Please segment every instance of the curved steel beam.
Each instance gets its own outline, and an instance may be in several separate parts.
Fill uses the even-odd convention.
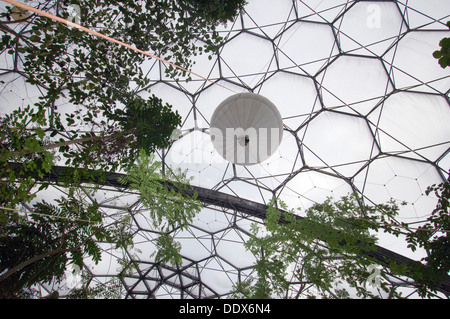
[[[186,190],[181,190],[188,195],[194,195],[196,192],[198,200],[207,205],[212,205],[239,211],[257,218],[265,219],[268,206],[254,201],[239,198],[235,196],[197,186],[191,186]],[[108,173],[89,170],[88,177],[80,177],[80,184],[88,183],[114,187],[120,189],[127,189],[129,185],[126,184],[122,181],[126,174],[108,172]],[[389,266],[393,261],[399,265],[405,265],[407,269],[411,269],[411,267],[416,261],[397,253],[377,245],[375,245],[374,250],[365,252],[366,255],[376,259],[380,265]],[[64,176],[70,176],[71,168],[60,166],[54,166],[51,172],[37,179],[43,181],[47,181],[51,183],[57,183],[63,180]],[[445,275],[443,282],[437,285],[439,290],[448,297],[450,296],[450,277]],[[180,191],[175,185],[167,184],[167,186],[176,190]],[[300,220],[303,217],[297,216]]]

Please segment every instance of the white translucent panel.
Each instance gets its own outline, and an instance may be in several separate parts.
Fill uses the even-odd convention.
[[[418,249],[414,252],[406,246],[408,245],[406,239],[403,235],[399,235],[399,237],[393,235],[389,235],[385,233],[379,235],[379,238],[377,243],[378,245],[396,253],[400,254],[408,258],[415,260],[419,260],[427,256],[425,251],[422,249]]]
[[[250,86],[254,86],[265,76],[266,72],[275,69],[274,51],[273,46],[269,41],[256,36],[251,35],[247,33],[242,33],[231,40],[223,49],[221,53],[221,65],[222,75],[227,78],[233,78],[237,76],[242,76],[239,80]]]
[[[155,241],[158,235],[147,232],[146,231],[145,235],[135,235],[133,239],[134,247],[128,250],[129,258],[139,261],[150,261],[152,255],[153,257],[157,252]],[[143,234],[142,230],[140,233]]]
[[[194,179],[190,182],[194,185],[210,188],[218,184],[222,179],[226,168],[228,164],[217,152],[214,148],[211,142],[210,135],[199,131],[195,131],[187,134],[172,144],[165,157],[165,164],[170,168],[174,170],[179,169],[183,171],[187,170],[188,176]]]
[[[309,1],[298,1],[296,4],[298,15],[302,20],[314,21],[321,22],[333,22],[339,14],[343,12],[348,5],[348,0],[311,0]]]
[[[114,249],[114,245],[108,244],[99,243],[100,248],[104,251],[101,252],[101,258],[99,262],[95,263],[90,257],[84,259],[84,265],[92,272],[98,275],[117,274],[124,268],[120,264],[117,256],[121,256],[123,252],[119,250]]]
[[[430,213],[435,203],[435,199],[433,195],[427,197],[424,191],[430,186],[441,181],[440,177],[436,169],[431,165],[419,161],[393,157],[381,157],[371,162],[368,167],[360,172],[354,179],[355,185],[368,201],[368,204],[381,204],[393,199],[400,203],[405,201],[409,204],[406,206],[401,206],[399,218],[410,222],[419,220]]]
[[[419,199],[422,194],[418,184],[414,179],[410,177],[405,177],[397,176],[390,181],[385,185],[388,191],[392,198],[396,200],[403,200],[407,202],[412,203]]]
[[[332,30],[330,26],[313,23],[303,22],[297,22],[286,30],[280,37],[276,39],[280,68],[287,69],[292,72],[314,75],[333,57],[338,53],[337,47],[335,43],[335,39]],[[301,49],[298,48],[298,42],[303,44]]]
[[[211,236],[206,233],[194,228],[190,228],[190,229],[183,231],[178,232],[174,238],[174,240],[181,244],[181,249],[180,253],[186,258],[193,260],[200,260],[206,258],[210,256],[214,246],[211,240]]]
[[[262,190],[259,186],[259,183],[252,179],[243,179],[246,181],[241,181],[239,180],[226,182],[223,187],[219,189],[220,192],[231,195],[236,196],[245,200],[249,200],[262,203],[267,202],[271,199],[272,195],[266,191]]]
[[[109,192],[103,196],[98,196],[102,192],[97,192],[94,197],[101,206],[105,206],[105,208],[111,208],[113,207],[120,210],[125,210],[137,203],[139,199],[139,195],[131,193],[126,195],[122,194],[118,192],[114,194]]]
[[[14,61],[14,56],[16,55],[6,54],[2,54],[0,57],[0,74],[5,73],[3,72],[7,73],[8,70],[11,70],[15,68]]]
[[[449,8],[448,0],[429,0],[425,1],[419,0],[399,0],[399,6],[401,11],[405,13],[406,19],[410,29],[414,29],[418,28],[425,29],[442,29],[447,30],[445,24],[448,20]]]
[[[153,59],[145,59],[141,66],[140,66],[146,78],[152,81],[156,82],[161,80],[161,63],[159,60]]]
[[[351,176],[372,157],[378,154],[378,150],[374,144],[372,136],[366,122],[361,118],[329,112],[324,112],[317,117],[309,125],[298,133],[305,137],[302,139],[305,156],[306,165],[318,167],[325,166],[332,166],[337,171],[347,176]]]
[[[371,182],[370,180],[360,182],[359,180],[355,180],[355,186],[361,192],[365,199],[366,204],[370,205],[389,202],[391,200],[391,196],[385,186],[381,184]],[[365,170],[362,172],[364,173],[367,171]]]
[[[134,218],[134,222],[138,228],[147,231],[153,231],[154,229],[153,223],[151,219],[149,218],[150,216],[149,212],[146,210],[144,210],[140,212],[136,212],[133,217]],[[146,233],[142,235],[146,238],[148,238],[149,234],[150,233]]]
[[[295,209],[306,209],[310,207],[315,203],[320,203],[324,201],[329,197],[338,200],[342,197],[352,193],[352,189],[348,183],[342,179],[330,175],[312,171],[304,171],[299,173],[287,182],[286,186],[283,187],[279,195],[280,199],[287,203],[290,208]]]
[[[283,139],[277,151],[263,163],[245,168],[250,172],[252,176],[259,178],[259,182],[270,189],[274,189],[291,173],[301,168],[303,164],[298,152],[296,150],[298,147],[294,135],[285,132],[283,135]],[[240,177],[242,171],[238,171]]]
[[[245,12],[248,14],[244,16],[244,25],[246,28],[250,28],[256,25],[256,26],[263,25],[261,26],[277,24],[277,25],[271,28],[263,29],[263,31],[272,37],[276,35],[278,31],[284,27],[284,23],[291,19],[295,18],[292,1],[288,0],[277,0],[277,4],[273,6],[273,0],[250,0],[245,7]],[[268,13],[260,8],[265,6],[271,6],[270,14],[266,14]]]
[[[450,86],[450,80],[448,70],[444,69],[438,64],[438,60],[433,57],[433,52],[440,49],[439,43],[442,38],[448,36],[448,32],[411,32],[402,37],[398,44],[392,48],[384,58],[388,68],[392,68],[392,78],[397,89],[405,89],[423,92],[430,92],[434,93],[439,92],[443,93],[447,91]]]
[[[331,108],[348,104],[353,109],[357,111],[361,114],[365,114],[371,110],[382,98],[386,94],[392,91],[386,71],[383,67],[379,60],[355,57],[342,56],[331,64],[321,75],[321,91],[325,107]]]
[[[193,65],[190,69],[191,72],[198,74],[205,77],[209,79],[216,79],[220,77],[220,75],[217,61],[217,57],[207,54],[198,54],[200,55],[190,57],[193,63]],[[200,41],[196,41],[196,45],[200,46],[205,45]],[[195,75],[191,75],[193,80],[198,79]],[[187,85],[184,82],[183,85]]]
[[[157,298],[168,299],[180,299],[181,297],[181,291],[178,289],[168,284],[163,284],[159,286],[158,286],[155,291],[154,293]]]
[[[352,7],[343,17],[336,22],[339,26],[339,41],[342,50],[347,53],[369,55],[369,56],[382,55],[397,39],[406,29],[401,15],[395,3],[372,2],[361,2]]]
[[[450,145],[450,128],[448,125],[448,119],[450,116],[450,111],[448,103],[441,97],[435,95],[407,93],[398,93],[391,96],[385,101],[380,111],[370,115],[369,120],[373,123],[379,123],[378,140],[380,141],[381,149],[385,152],[392,152],[413,151],[433,161],[437,159]]]
[[[201,274],[202,279],[204,283],[207,283],[207,287],[219,293],[226,293],[230,291],[234,283],[237,278],[237,270],[232,266],[225,261],[216,257],[214,257],[207,260],[200,262],[199,264],[202,269]],[[225,272],[227,275],[224,276]]]
[[[219,81],[214,85],[210,85],[197,97],[195,101],[195,105],[197,113],[197,121],[204,126],[200,126],[205,128],[210,126],[210,120],[214,111],[221,102],[230,96],[237,93],[244,92],[243,88],[237,86],[224,81]]]
[[[243,268],[253,266],[255,259],[251,252],[247,251],[243,244],[249,237],[238,230],[233,229],[229,229],[221,233],[214,234],[215,240],[215,251],[225,260],[232,265],[237,268]]]
[[[294,75],[289,73],[279,72],[274,75],[263,84],[259,92],[262,95],[268,98],[276,105],[283,119],[283,123],[292,128],[295,129],[302,124],[303,120],[302,115],[310,114],[312,112],[320,110],[321,106],[314,83],[310,78]]]
[[[432,195],[430,196],[422,196],[412,204],[414,206],[415,214],[416,215],[418,220],[423,220],[427,218],[428,218],[431,213],[436,207],[438,200]]]
[[[218,232],[224,230],[230,226],[230,223],[232,223],[233,217],[229,215],[224,213],[223,211],[217,210],[210,208],[203,208],[200,212],[194,219],[195,227],[196,227],[205,231],[205,233],[213,233]],[[206,235],[202,235],[202,239],[203,237]]]
[[[23,108],[30,105],[32,108],[35,103],[39,102],[39,97],[45,94],[45,89],[40,88],[36,86],[28,84],[25,79],[25,78],[15,73],[7,73],[9,74],[2,75],[1,78],[3,82],[0,82],[0,115],[7,114],[19,108],[19,107]]]

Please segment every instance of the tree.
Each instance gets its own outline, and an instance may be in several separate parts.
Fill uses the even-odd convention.
[[[16,298],[22,296],[24,291],[29,291],[36,283],[49,283],[53,281],[60,282],[64,277],[65,270],[69,262],[83,268],[83,259],[90,256],[96,264],[101,258],[101,250],[97,242],[107,242],[116,244],[116,248],[132,246],[131,233],[127,230],[127,219],[120,219],[106,225],[96,202],[86,203],[77,195],[75,190],[71,190],[68,196],[55,201],[57,206],[44,201],[36,203],[32,211],[24,212],[9,208],[8,220],[0,225],[1,234],[0,239],[0,298]]]
[[[407,234],[407,241],[410,247],[413,251],[419,248],[423,248],[427,253],[427,257],[422,258],[422,262],[429,267],[419,267],[414,277],[417,286],[421,295],[426,296],[437,289],[437,283],[441,282],[445,276],[449,274],[450,270],[450,240],[449,236],[450,226],[450,174],[446,181],[437,185],[435,184],[427,188],[426,193],[427,197],[430,193],[434,193],[438,199],[436,207],[423,225]]]
[[[154,154],[149,155],[143,150],[141,150],[139,159],[136,164],[129,169],[125,178],[121,180],[122,183],[127,184],[129,188],[139,191],[139,195],[142,205],[148,209],[151,221],[154,228],[161,232],[156,241],[157,251],[155,259],[163,263],[171,263],[174,265],[181,262],[181,254],[180,256],[181,245],[170,236],[175,230],[187,228],[189,224],[201,209],[201,204],[197,199],[197,194],[188,195],[186,191],[190,188],[188,179],[186,173],[179,170],[175,171],[170,170],[164,174],[160,171],[161,163],[154,160]]]
[[[143,148],[148,155],[157,148],[168,146],[170,134],[180,123],[180,116],[155,96],[145,99],[136,94],[138,90],[149,91],[150,82],[142,67],[146,57],[126,48],[40,16],[12,8],[0,16],[0,29],[3,33],[0,44],[0,52],[13,55],[22,62],[20,71],[28,83],[38,86],[43,92],[36,104],[15,110],[1,119],[0,180],[0,218],[2,259],[0,272],[6,296],[22,296],[35,283],[61,279],[63,270],[68,262],[82,263],[84,256],[98,257],[98,249],[94,242],[103,240],[122,245],[131,244],[121,236],[112,236],[120,233],[124,223],[116,223],[108,229],[99,216],[95,205],[86,207],[81,201],[70,196],[59,200],[56,205],[43,202],[35,205],[35,214],[21,216],[18,206],[35,198],[35,192],[48,187],[46,182],[36,186],[40,177],[50,172],[58,155],[64,156],[73,173],[65,180],[70,187],[76,187],[79,177],[91,168],[101,171],[125,168],[129,173],[129,182],[142,192],[142,200],[147,203],[155,223],[163,232],[157,243],[160,249],[155,257],[160,261],[176,263],[180,261],[180,246],[171,236],[174,230],[185,227],[199,209],[195,197],[186,200],[173,187],[178,181],[169,179],[177,174],[159,176],[161,184],[147,183],[145,172],[137,170],[133,164]],[[243,0],[215,1],[214,8],[202,1],[141,1],[119,0],[104,3],[90,0],[64,1],[45,1],[46,8],[65,18],[69,18],[68,8],[75,5],[81,9],[81,20],[83,25],[145,51],[150,51],[186,69],[193,65],[191,57],[201,53],[211,54],[217,51],[223,41],[216,30],[216,24],[231,21],[244,4]],[[186,75],[185,71],[161,64],[161,71],[175,78]],[[75,107],[74,112],[58,108],[59,101],[64,98]],[[10,28],[11,23],[26,22],[23,28]],[[81,125],[88,128],[87,132],[80,132]],[[82,219],[75,214],[84,214]],[[50,243],[46,247],[39,243]]]
[[[179,123],[177,114],[172,114],[172,122],[168,121],[170,111],[153,98],[145,102],[136,97],[136,91],[149,89],[149,79],[141,67],[148,57],[101,38],[89,35],[78,29],[35,15],[27,15],[26,21],[30,24],[18,33],[8,26],[16,8],[11,8],[1,15],[8,21],[0,21],[1,30],[4,34],[0,43],[0,51],[19,56],[23,63],[23,72],[28,82],[42,88],[44,93],[34,107],[41,110],[48,110],[48,132],[52,138],[59,134],[64,140],[77,138],[80,125],[89,126],[103,136],[115,134],[117,113],[132,105],[145,104],[155,119],[162,120],[157,130],[145,133],[149,136],[158,136],[159,147],[166,144],[171,132],[171,124]],[[201,53],[216,53],[223,40],[215,30],[218,23],[231,20],[243,5],[242,0],[224,1],[215,1],[214,7],[208,5],[204,2],[174,1],[139,1],[121,0],[111,1],[107,4],[89,0],[68,1],[46,1],[47,10],[53,10],[64,18],[70,18],[68,9],[76,6],[81,10],[80,15],[81,23],[85,26],[145,51],[149,51],[186,69],[190,68],[193,63],[191,57]],[[65,98],[77,108],[74,112],[63,114],[56,106],[60,98]],[[162,71],[173,77],[186,72],[169,66],[161,65]],[[97,150],[105,144],[96,143]],[[131,108],[123,112],[134,114]],[[162,133],[167,137],[161,141]],[[89,132],[83,138],[91,136]],[[157,110],[162,113],[157,117]]]
[[[313,286],[320,296],[327,298],[342,298],[349,297],[351,293],[359,297],[372,298],[387,296],[391,298],[400,297],[395,288],[389,285],[389,275],[407,276],[415,281],[412,283],[422,297],[433,296],[449,271],[449,244],[448,240],[449,222],[448,206],[450,185],[448,181],[437,186],[433,185],[427,191],[427,195],[434,190],[439,198],[438,205],[424,225],[416,228],[396,220],[399,207],[394,201],[377,206],[361,205],[357,195],[346,196],[334,203],[330,198],[321,204],[314,205],[306,211],[304,218],[296,218],[295,210],[287,211],[284,202],[274,200],[270,203],[265,222],[265,231],[261,236],[261,228],[255,223],[252,227],[252,236],[245,246],[257,257],[255,268],[258,276],[255,281],[240,282],[234,289],[233,296],[249,298],[289,298],[303,296],[316,297],[308,293],[308,289]],[[374,249],[377,238],[371,232],[380,230],[397,236],[404,234],[411,249],[423,248],[429,253],[427,257],[408,266],[392,263],[382,266],[366,253]],[[376,287],[370,288],[372,276],[377,268]],[[288,277],[288,269],[291,269],[291,278]]]
[[[256,223],[252,225],[252,236],[245,245],[258,259],[255,266],[258,276],[256,283],[252,284],[244,283],[244,295],[256,298],[288,298],[293,292],[289,290],[291,281],[298,283],[298,289],[294,294],[295,298],[308,293],[308,287],[314,285],[321,295],[327,297],[338,297],[346,293],[343,289],[335,288],[348,283],[361,297],[369,297],[374,296],[364,287],[369,274],[369,266],[375,263],[374,259],[362,255],[362,251],[374,250],[375,239],[369,232],[368,222],[358,219],[361,211],[355,196],[349,196],[334,204],[329,198],[325,203],[315,205],[305,212],[306,216],[300,219],[295,218],[295,210],[287,211],[285,203],[275,200],[270,202],[265,221],[265,231],[261,236],[261,230]],[[289,267],[294,267],[291,280],[287,279]],[[383,282],[382,288],[386,289]],[[389,208],[395,210],[394,206]]]
[[[0,207],[8,207],[12,208],[22,202],[30,202],[36,195],[31,191],[35,185],[35,177],[41,177],[46,173],[50,172],[53,165],[53,153],[43,149],[45,133],[41,126],[47,125],[47,118],[41,108],[35,111],[28,105],[25,109],[20,108],[0,119]],[[5,216],[0,211],[0,222],[5,221]],[[44,182],[41,187],[46,187]],[[14,166],[12,162],[19,164]]]
[[[9,164],[2,161],[1,173],[2,181],[9,179],[8,183],[1,185],[4,190],[13,185],[22,195],[16,197],[16,203],[25,198],[25,194],[33,184],[31,177],[42,173],[40,166],[48,172],[57,149],[66,160],[66,165],[108,170],[116,170],[120,165],[132,162],[141,147],[150,153],[156,148],[165,147],[174,128],[180,124],[180,116],[155,96],[145,100],[135,94],[138,89],[148,90],[149,80],[141,67],[146,58],[136,52],[46,18],[13,7],[1,14],[0,29],[3,33],[0,44],[0,52],[15,55],[18,60],[23,61],[21,73],[26,76],[26,81],[39,87],[43,93],[36,104],[19,110],[4,120],[2,126],[3,137],[13,135],[7,130],[15,130],[15,143],[13,148],[3,143],[1,152],[12,161],[27,162],[26,171],[14,171]],[[83,25],[146,51],[151,51],[187,69],[192,65],[191,57],[201,53],[215,53],[223,40],[215,30],[216,24],[232,20],[245,3],[240,0],[214,1],[214,6],[203,1],[109,1],[108,5],[89,0],[67,1],[45,1],[46,8],[65,18],[70,18],[69,9],[78,6]],[[65,97],[77,108],[68,114],[57,108],[58,100]],[[169,67],[165,69],[168,75],[176,76],[180,70]],[[27,22],[19,32],[9,25],[22,22]],[[31,120],[21,122],[21,128],[14,122],[26,117],[31,116]],[[139,128],[133,126],[131,119],[138,120]],[[80,126],[91,128],[86,132],[80,132]],[[36,156],[44,157],[42,161],[34,162]],[[128,146],[125,153],[121,149],[124,145]],[[27,143],[23,150],[20,144]],[[16,158],[21,151],[21,159]]]
[[[242,10],[247,3],[245,0],[237,0],[233,1],[221,0],[192,0],[188,1],[178,1],[178,3],[185,5],[187,8],[192,10],[191,15],[195,15],[204,17],[209,21],[213,23],[225,23],[233,21],[239,10]]]
[[[123,102],[135,94],[131,84],[145,89],[150,81],[140,67],[147,57],[101,38],[87,35],[82,31],[48,19],[34,16],[30,19],[33,27],[24,34],[18,34],[3,24],[2,50],[7,49],[10,54],[18,52],[23,54],[24,68],[30,82],[50,89],[46,96],[50,103],[67,94],[71,102],[107,112],[118,101]],[[232,19],[243,5],[243,1],[215,1],[214,7],[202,1],[138,1],[122,0],[110,1],[106,4],[88,0],[70,1],[54,1],[53,8],[65,18],[69,18],[69,8],[75,6],[81,9],[81,20],[83,25],[113,38],[134,46],[144,51],[149,51],[186,69],[190,68],[193,63],[191,57],[203,52],[208,53],[216,53],[223,40],[215,30],[217,23]],[[186,72],[167,65],[166,73],[173,76]]]
[[[64,279],[64,273],[68,264],[73,263],[82,268],[84,259],[89,256],[95,263],[101,260],[101,250],[98,243],[103,242],[114,244],[116,249],[120,248],[127,249],[133,246],[133,234],[129,226],[130,216],[122,217],[108,224],[101,213],[97,202],[85,203],[78,194],[82,190],[76,187],[70,189],[68,196],[57,200],[58,205],[42,202],[35,204],[33,211],[20,211],[16,208],[4,210],[7,220],[0,224],[0,268],[1,298],[19,298],[26,295],[36,283],[59,282]],[[185,229],[202,207],[195,194],[188,196],[186,191],[190,188],[186,173],[178,171],[170,171],[164,174],[160,171],[161,163],[154,160],[154,155],[148,155],[141,149],[139,159],[135,165],[128,167],[127,175],[120,182],[139,192],[141,202],[147,208],[152,225],[161,233],[155,242],[157,247],[155,258],[158,262],[175,264],[181,262],[181,245],[173,239],[172,234],[179,229]],[[75,298],[114,294],[117,290],[117,285],[111,282],[110,292],[97,288],[80,287],[69,294],[69,298]],[[124,263],[124,273],[129,265]],[[90,197],[96,196],[94,189]]]
[[[169,104],[163,104],[162,100],[153,95],[146,100],[138,96],[128,101],[124,110],[118,109],[110,116],[114,124],[106,131],[96,134],[89,132],[78,138],[78,134],[74,132],[71,140],[63,141],[45,146],[49,148],[58,148],[65,147],[66,165],[77,166],[81,165],[85,167],[90,163],[100,163],[96,166],[105,170],[113,171],[121,167],[126,167],[133,164],[138,157],[141,149],[152,154],[157,148],[169,147],[171,134],[181,123],[181,118],[177,111],[173,112]],[[77,144],[77,149],[69,149],[68,145]],[[70,115],[67,120],[72,123],[74,115]]]

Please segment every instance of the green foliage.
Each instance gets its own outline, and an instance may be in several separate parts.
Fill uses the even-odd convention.
[[[179,1],[181,4],[186,6],[191,13],[191,15],[199,15],[203,17],[208,21],[210,21],[213,23],[223,23],[232,22],[238,13],[247,3],[245,0],[190,0],[186,1]]]
[[[449,236],[450,226],[450,174],[448,179],[444,182],[437,185],[435,184],[427,188],[426,196],[433,192],[438,199],[436,207],[431,213],[424,224],[420,226],[415,230],[408,233],[407,238],[410,247],[413,251],[419,248],[424,248],[428,255],[421,260],[427,266],[425,267],[421,264],[417,264],[417,269],[413,275],[420,294],[424,296],[430,295],[430,291],[435,293],[437,286],[450,271],[450,240]]]
[[[252,227],[252,236],[245,245],[257,258],[255,268],[258,275],[255,285],[245,284],[244,290],[238,286],[243,295],[261,298],[289,298],[293,292],[295,297],[307,294],[306,286],[314,285],[320,295],[329,298],[335,298],[349,296],[348,292],[339,287],[345,284],[360,297],[376,297],[366,286],[371,268],[375,261],[363,253],[374,249],[376,238],[369,232],[373,225],[361,216],[370,216],[378,213],[374,208],[360,206],[357,197],[352,195],[335,202],[330,199],[321,204],[316,204],[306,211],[306,216],[300,219],[293,210],[288,211],[286,206],[283,202],[274,200],[269,204],[265,221],[265,233],[261,235],[261,230],[256,223]],[[384,291],[388,290],[385,280],[380,280],[380,289]],[[290,291],[291,281],[301,283],[296,287],[297,291]],[[288,278],[288,269],[293,269],[292,278]],[[392,213],[396,210],[396,206],[388,206]]]
[[[3,34],[0,44],[0,51],[6,50],[10,54],[19,54],[27,82],[46,88],[35,108],[48,111],[49,117],[48,123],[52,138],[64,131],[68,132],[62,140],[93,137],[100,137],[84,144],[82,148],[65,146],[59,148],[66,160],[67,165],[113,170],[117,169],[118,163],[131,162],[141,147],[150,153],[157,147],[167,146],[170,134],[181,122],[179,115],[154,96],[145,101],[135,94],[139,90],[148,91],[149,79],[142,69],[142,64],[149,58],[142,54],[50,19],[33,16],[27,31],[20,34],[6,26],[2,27]],[[215,4],[216,8],[208,7],[211,11],[206,10],[206,3],[200,2],[194,5],[187,1],[176,3],[172,1],[142,1],[116,0],[105,3],[89,0],[68,1],[53,1],[45,5],[55,7],[63,18],[69,18],[69,6],[78,5],[82,12],[80,19],[82,25],[145,51],[149,51],[188,70],[193,64],[191,57],[201,53],[216,53],[223,40],[215,30],[217,23],[232,19],[241,6],[240,1],[221,1]],[[78,107],[74,112],[63,114],[54,106],[61,97]],[[100,133],[78,133],[80,125],[101,129]],[[175,77],[184,72],[167,65],[165,73]],[[116,122],[118,117],[130,116],[126,121]],[[132,126],[134,122],[139,123],[139,127]],[[8,18],[9,12],[1,14]],[[126,152],[120,151],[127,145]]]
[[[446,37],[441,40],[439,44],[441,48],[440,50],[437,50],[433,52],[433,56],[437,59],[439,63],[442,68],[445,68],[450,65],[450,38]],[[448,21],[447,25],[450,29],[450,21]]]
[[[0,226],[0,279],[0,293],[2,297],[13,298],[28,290],[36,283],[48,283],[52,281],[58,282],[64,278],[64,273],[68,263],[73,263],[82,268],[84,258],[90,257],[93,262],[98,263],[101,259],[100,242],[114,243],[117,248],[131,247],[132,243],[132,236],[127,226],[126,220],[121,219],[106,225],[97,202],[85,203],[76,190],[72,189],[67,197],[57,199],[55,205],[44,201],[35,203],[32,211],[24,216],[24,212],[14,211],[9,211],[7,222]]]
[[[122,296],[122,292],[123,286],[119,278],[114,278],[104,283],[99,284],[94,287],[89,287],[89,282],[86,277],[87,276],[82,276],[82,283],[81,287],[72,289],[69,294],[66,298],[69,299],[120,299]]]
[[[127,169],[127,175],[121,182],[128,184],[129,188],[134,189],[139,191],[140,200],[143,206],[148,209],[153,227],[162,233],[156,242],[158,250],[157,259],[160,258],[165,262],[169,261],[173,263],[181,262],[179,253],[181,246],[168,235],[176,229],[185,229],[201,209],[201,205],[197,198],[197,194],[190,192],[189,180],[186,175],[186,172],[176,171],[169,171],[164,174],[161,171],[161,163],[154,160],[154,154],[149,155],[142,149],[137,164]]]
[[[156,247],[157,251],[151,255],[155,257],[156,261],[166,264],[170,263],[174,266],[177,264],[181,264],[182,260],[180,253],[181,249],[181,244],[177,242],[168,234],[161,234],[156,240]]]
[[[437,207],[422,225],[416,228],[396,220],[399,209],[398,204],[392,200],[387,203],[374,206],[361,204],[361,200],[354,195],[342,197],[338,202],[328,199],[323,203],[314,205],[305,212],[304,217],[299,217],[294,210],[289,211],[283,202],[274,200],[269,205],[265,221],[264,232],[261,236],[261,229],[257,224],[253,224],[251,230],[252,236],[245,245],[257,258],[255,268],[258,275],[255,283],[249,281],[237,284],[233,295],[248,298],[268,298],[273,297],[284,298],[303,295],[310,297],[305,289],[309,285],[313,285],[321,296],[328,298],[338,298],[349,297],[350,289],[357,297],[372,298],[378,297],[368,286],[374,267],[379,261],[373,259],[366,253],[375,250],[377,238],[373,233],[384,232],[397,236],[404,235],[411,250],[426,249],[427,257],[407,265],[391,262],[379,271],[377,288],[392,298],[400,297],[393,287],[389,287],[386,277],[387,274],[410,277],[415,281],[412,283],[421,297],[432,296],[437,292],[439,284],[448,277],[450,254],[448,234],[450,226],[449,207],[450,179],[443,183],[429,187],[426,192],[426,196],[434,192],[438,199]],[[288,269],[293,270],[292,278],[288,279]],[[345,289],[339,288],[344,284],[349,287]],[[291,282],[301,283],[295,286]]]
[[[35,183],[34,177],[41,177],[46,173],[50,172],[53,165],[53,154],[43,149],[44,137],[45,133],[41,127],[46,125],[47,121],[44,109],[33,110],[30,106],[23,108],[19,108],[11,114],[6,115],[0,119],[0,206],[5,207],[13,207],[23,201],[28,202],[36,196],[30,192]],[[1,217],[4,212],[0,212]],[[4,220],[4,216],[0,220]]]
[[[70,218],[85,217],[95,211],[97,207],[81,207],[79,201],[60,199],[57,207],[44,201],[35,205],[34,209],[36,213],[26,217],[11,216],[6,224],[1,227],[0,247],[1,259],[0,265],[2,272],[40,256],[35,262],[20,269],[7,278],[2,280],[2,296],[11,295],[24,288],[28,288],[38,282],[44,283],[49,282],[53,279],[61,280],[69,257],[64,253],[74,247],[78,247],[93,224],[87,223],[70,222]],[[96,243],[92,239],[86,241],[82,247],[71,252],[73,261],[79,264],[81,255],[85,253],[93,256],[95,260],[99,260],[99,251]],[[95,216],[92,222],[96,225]]]
[[[101,109],[106,112],[118,101],[124,104],[134,93],[133,86],[144,88],[149,84],[149,80],[140,67],[146,58],[141,54],[101,38],[89,35],[82,31],[45,18],[34,18],[32,22],[32,28],[26,36],[12,37],[9,33],[3,36],[0,50],[6,49],[11,54],[16,52],[23,53],[25,71],[29,78],[30,83],[41,85],[50,88],[45,98],[49,101],[54,101],[61,96],[67,96],[72,103]],[[190,69],[193,64],[191,57],[203,52],[208,53],[216,53],[223,40],[215,30],[215,23],[232,19],[241,5],[239,1],[229,1],[217,3],[217,9],[207,12],[206,4],[201,1],[193,5],[186,1],[144,1],[116,0],[105,3],[89,0],[64,0],[53,3],[64,18],[69,18],[69,5],[78,5],[82,10],[80,18],[82,25],[145,51],[149,51],[186,69]],[[171,77],[187,73],[168,65],[166,71]]]
[[[75,142],[79,141],[76,148],[64,150],[63,156],[67,158],[66,165],[70,165],[76,167],[84,167],[89,166],[93,168],[111,171],[126,167],[133,164],[139,156],[139,150],[143,149],[150,153],[154,152],[158,148],[169,147],[170,138],[172,133],[181,123],[181,118],[177,111],[173,112],[169,104],[163,104],[162,100],[153,95],[147,99],[136,96],[128,101],[124,109],[117,109],[107,117],[112,121],[111,127],[106,131],[98,135],[87,133],[80,136],[78,140],[74,139],[71,141]],[[68,117],[71,122],[75,123],[74,114]],[[77,133],[73,132],[72,138],[78,137]]]
[[[148,153],[153,153],[158,148],[169,147],[171,133],[181,124],[181,117],[177,111],[172,112],[170,104],[163,104],[162,100],[153,95],[149,99],[145,100],[139,97],[136,97],[127,103],[125,110],[116,110],[115,114],[111,116],[121,128],[121,137],[126,140],[126,144],[119,143],[121,138],[114,138],[112,142],[117,148],[116,153],[122,154],[122,162],[126,165],[132,164],[139,155],[141,148]],[[100,140],[100,144],[104,144],[104,140]]]
[[[100,260],[99,241],[115,243],[116,248],[133,245],[126,220],[105,227],[95,205],[86,207],[81,201],[72,197],[58,201],[56,206],[43,202],[35,205],[36,213],[28,218],[11,218],[18,205],[35,199],[36,181],[51,172],[57,155],[64,156],[71,172],[63,178],[64,186],[72,186],[118,168],[122,165],[129,170],[129,181],[137,190],[142,191],[141,198],[148,208],[155,227],[164,232],[156,243],[159,248],[157,258],[165,262],[180,263],[180,246],[169,234],[177,229],[183,229],[198,211],[200,207],[195,195],[190,192],[185,174],[178,172],[159,173],[141,170],[153,167],[140,150],[151,153],[157,148],[168,146],[170,134],[181,122],[180,115],[153,95],[147,100],[136,95],[137,90],[149,91],[150,80],[141,67],[147,57],[134,51],[43,17],[31,15],[26,31],[19,33],[2,23],[0,49],[21,61],[22,72],[28,83],[44,89],[36,105],[17,110],[1,119],[0,126],[0,214],[2,265],[1,271],[8,271],[19,265],[30,262],[2,281],[4,295],[15,296],[26,295],[33,283],[60,280],[67,261],[81,265],[84,257],[89,256],[95,261]],[[81,24],[123,42],[153,53],[186,69],[193,66],[192,57],[202,53],[211,54],[216,53],[223,40],[215,29],[218,23],[231,21],[243,5],[243,1],[214,1],[214,8],[206,2],[142,1],[118,0],[103,2],[88,0],[46,1],[46,7],[55,9],[62,17],[67,18],[69,5],[78,5],[81,9]],[[161,71],[174,78],[187,75],[185,71],[161,64]],[[64,114],[57,106],[61,98],[77,107],[74,112]],[[80,125],[91,128],[91,132],[79,133]],[[138,155],[142,155],[138,166],[132,165]],[[11,21],[9,11],[0,15]],[[49,185],[43,182],[39,190]],[[87,168],[98,169],[95,173]]]
[[[174,114],[171,110],[171,105],[162,103],[162,100],[153,95],[147,100],[137,98],[128,103],[124,116],[119,122],[122,127],[123,131],[132,131],[136,138],[132,142],[130,148],[136,150],[137,155],[140,149],[144,149],[149,153],[153,153],[156,145],[161,148],[169,146],[169,138],[171,134],[181,123],[181,117],[176,110]]]

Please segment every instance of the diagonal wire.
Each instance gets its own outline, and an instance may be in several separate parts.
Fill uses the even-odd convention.
[[[35,8],[13,0],[1,0],[3,1],[30,11],[40,15],[78,29],[102,38],[106,40],[120,45],[130,49],[136,52],[143,54],[160,61],[168,64],[185,72],[187,72],[200,78],[204,80],[220,86],[228,90],[232,91],[231,89],[198,74],[173,63],[157,56],[148,52],[139,49],[133,46],[118,40],[105,35],[101,33],[82,26],[80,25],[62,18]]]

